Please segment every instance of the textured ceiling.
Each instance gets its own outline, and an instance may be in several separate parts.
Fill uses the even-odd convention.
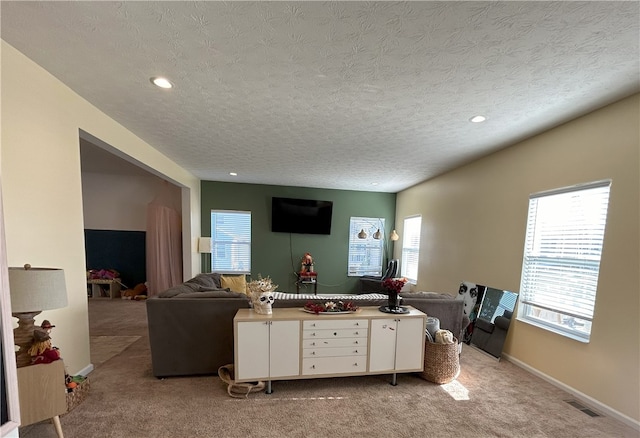
[[[608,2],[210,2],[0,2],[1,38],[28,56],[98,108],[201,179],[253,183],[373,191],[396,192],[639,91],[639,2]],[[172,90],[157,89],[148,78],[164,74],[176,85]],[[487,122],[474,125],[467,120],[478,113],[487,116]]]

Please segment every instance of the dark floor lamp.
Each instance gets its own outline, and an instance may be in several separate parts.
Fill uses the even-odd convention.
[[[44,310],[48,310],[65,307],[67,303],[67,296],[64,272],[62,269],[50,268],[33,268],[28,264],[21,268],[12,267],[8,268],[12,315],[18,319],[18,327],[14,329],[14,344],[20,347],[16,354],[16,364],[18,368],[26,366],[31,364],[31,358],[28,351],[33,342],[34,318]]]

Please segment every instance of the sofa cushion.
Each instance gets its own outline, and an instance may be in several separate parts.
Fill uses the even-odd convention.
[[[221,288],[227,288],[233,292],[246,294],[247,290],[246,275],[221,275]]]

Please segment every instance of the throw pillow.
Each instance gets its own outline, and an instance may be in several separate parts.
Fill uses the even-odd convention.
[[[221,275],[221,288],[227,288],[233,292],[247,294],[247,286],[246,279],[245,275]]]

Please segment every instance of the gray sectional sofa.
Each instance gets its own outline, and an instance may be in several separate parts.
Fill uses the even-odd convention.
[[[221,287],[219,273],[201,274],[190,280],[146,300],[153,375],[160,377],[215,374],[220,366],[234,362],[233,319],[238,309],[250,307],[250,300],[245,294],[235,293]],[[426,292],[402,294],[402,304],[412,306],[440,320],[440,327],[451,331],[457,338],[467,325],[469,320],[463,312],[463,302],[449,295]],[[327,301],[329,296],[299,296],[295,294],[277,294],[288,299],[277,299],[274,304],[274,308],[285,307],[302,307],[310,300]],[[345,300],[352,299],[359,306],[380,306],[386,304],[386,299],[379,294],[367,295],[340,296]]]

